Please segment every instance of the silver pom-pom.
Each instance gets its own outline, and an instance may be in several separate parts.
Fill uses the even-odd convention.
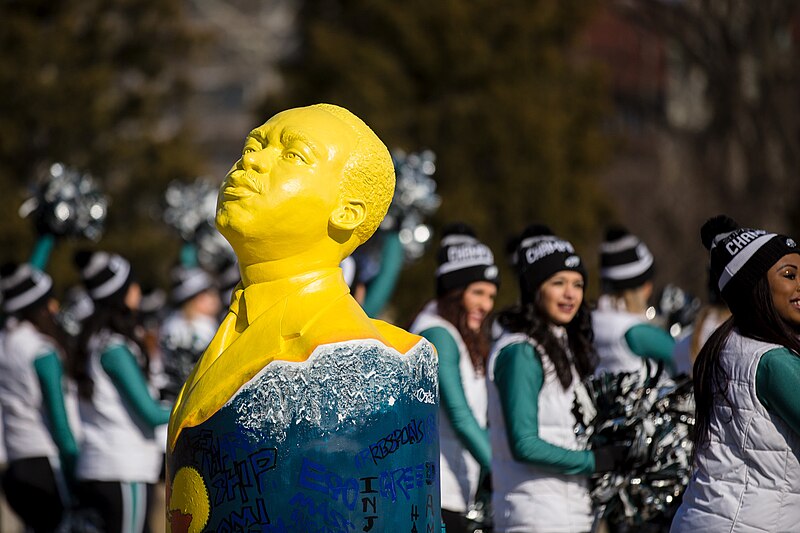
[[[219,187],[206,178],[200,178],[190,183],[175,181],[169,184],[164,196],[166,207],[163,213],[164,221],[179,232],[182,238],[190,243],[194,238],[196,230],[203,224],[213,224],[216,208],[216,204]]]
[[[177,230],[185,242],[192,243],[195,247],[198,264],[207,271],[217,273],[236,261],[235,253],[228,243],[216,228],[214,223],[219,186],[207,178],[199,178],[193,182],[171,182],[165,193],[166,207],[163,214],[164,221]]]
[[[108,200],[100,190],[90,175],[68,167],[61,163],[54,163],[49,168],[41,181],[37,184],[32,197],[26,200],[20,208],[19,213],[23,218],[32,217],[40,234],[50,234],[58,236],[86,237],[96,242],[102,236],[108,208]]]
[[[415,260],[422,256],[432,236],[432,229],[423,222],[441,206],[441,198],[436,193],[437,184],[432,177],[436,170],[436,156],[431,150],[406,154],[403,150],[394,150],[392,154],[396,175],[396,185],[393,199],[381,228],[396,231],[404,248],[406,260]]]
[[[577,421],[576,434],[592,448],[615,444],[627,446],[628,452],[625,470],[594,475],[591,492],[597,520],[602,518],[607,522],[638,529],[644,525],[669,524],[691,476],[691,460],[693,445],[690,436],[694,423],[694,400],[691,380],[685,376],[673,380],[662,375],[662,368],[648,361],[642,373],[606,374],[586,380],[579,389],[575,412]]]

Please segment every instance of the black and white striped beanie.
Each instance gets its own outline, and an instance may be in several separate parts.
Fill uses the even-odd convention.
[[[171,270],[171,279],[172,283],[171,287],[170,296],[173,305],[179,306],[199,294],[214,287],[214,281],[210,275],[204,270],[198,267],[193,267],[177,266]]]
[[[119,255],[102,251],[90,251],[82,250],[75,254],[74,261],[78,269],[82,281],[90,297],[95,301],[104,300],[124,290],[129,286],[131,279],[131,266],[129,262]]]
[[[789,237],[758,229],[742,228],[732,218],[722,215],[707,220],[701,229],[701,239],[704,245],[710,252],[710,275],[717,285],[724,300],[735,315],[751,302],[750,295],[759,279],[784,255],[800,252],[796,242]]]
[[[465,287],[474,282],[487,281],[499,286],[500,281],[498,268],[495,264],[493,254],[488,246],[478,241],[473,230],[468,225],[461,223],[454,223],[444,228],[438,255],[438,267],[436,271],[436,285],[437,295],[441,296],[454,289]]]
[[[548,226],[540,224],[535,224],[526,228],[525,236],[521,240],[517,253],[519,273],[521,280],[521,297],[523,302],[530,302],[541,284],[555,274],[561,271],[573,271],[582,275],[585,284],[588,280],[586,271],[582,261],[571,243],[553,234]]]
[[[0,270],[0,294],[2,294],[2,310],[8,314],[15,314],[40,304],[48,299],[52,292],[53,281],[50,276],[29,264],[25,263],[21,264],[7,263]]]
[[[647,246],[637,237],[621,227],[612,227],[607,230],[604,242],[600,246],[600,276],[604,291],[609,292],[616,292],[638,287],[651,279],[654,274],[654,258]]]

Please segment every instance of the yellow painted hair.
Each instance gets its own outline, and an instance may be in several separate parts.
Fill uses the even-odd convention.
[[[343,179],[340,185],[340,193],[342,197],[352,197],[365,202],[367,214],[366,219],[354,232],[359,245],[367,241],[377,229],[385,216],[393,196],[395,184],[394,166],[388,149],[372,130],[358,117],[346,109],[336,105],[323,103],[311,106],[325,111],[341,120],[353,130],[357,137],[358,141],[345,166]]]

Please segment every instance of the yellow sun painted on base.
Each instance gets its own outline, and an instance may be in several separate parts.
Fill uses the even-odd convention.
[[[172,481],[169,493],[167,524],[168,533],[200,533],[208,522],[210,507],[207,489],[201,475],[192,467],[183,467],[177,473]]]

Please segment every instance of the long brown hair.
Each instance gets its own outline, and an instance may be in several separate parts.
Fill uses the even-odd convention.
[[[126,305],[125,298],[131,283],[127,283],[124,287],[105,299],[94,302],[95,308],[92,314],[86,321],[79,336],[76,349],[70,365],[70,373],[77,383],[79,396],[86,399],[91,399],[94,391],[94,383],[89,373],[90,350],[89,344],[93,336],[104,329],[108,329],[125,337],[139,348],[143,357],[139,364],[145,376],[147,376],[147,352],[140,334],[137,313]]]
[[[66,356],[68,352],[67,336],[57,323],[54,316],[49,307],[49,303],[50,299],[45,299],[38,304],[19,311],[16,315],[18,319],[27,321],[33,325],[38,332],[50,338],[59,350],[62,357]]]
[[[718,328],[702,348],[693,366],[696,410],[695,439],[696,443],[695,450],[709,442],[710,423],[715,402],[721,401],[731,405],[728,395],[729,377],[721,363],[720,356],[728,337],[735,328],[741,335],[761,341],[783,346],[800,356],[800,339],[797,331],[788,324],[779,314],[773,303],[767,275],[763,275],[757,282],[751,294],[744,296],[749,300],[746,305],[740,305],[735,313]]]
[[[597,364],[597,359],[593,346],[593,332],[591,320],[591,313],[585,299],[581,303],[575,316],[566,326],[568,345],[572,355],[571,360],[565,348],[551,330],[549,320],[538,303],[540,293],[538,287],[532,301],[515,305],[499,314],[499,322],[507,330],[526,334],[538,343],[554,365],[557,376],[564,390],[569,387],[573,379],[571,364],[573,364],[581,380],[592,375]]]
[[[491,314],[485,318],[479,330],[471,330],[467,324],[467,312],[462,301],[466,288],[457,288],[437,298],[437,310],[439,315],[453,325],[459,333],[469,353],[473,367],[478,375],[484,375],[490,348],[490,342]]]

